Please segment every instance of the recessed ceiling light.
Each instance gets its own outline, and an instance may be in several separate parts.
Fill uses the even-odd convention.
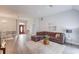
[[[5,23],[7,22],[7,20],[3,20],[0,22]]]

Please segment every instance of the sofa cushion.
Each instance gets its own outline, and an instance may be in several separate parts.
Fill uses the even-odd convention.
[[[35,41],[35,42],[39,41],[43,39],[43,36],[35,35],[36,36],[31,36],[31,40]]]

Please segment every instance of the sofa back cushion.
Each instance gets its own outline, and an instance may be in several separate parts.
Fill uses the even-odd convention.
[[[39,35],[33,35],[35,36],[31,36],[31,40],[35,41],[35,42],[39,41],[43,39],[43,36]]]
[[[64,43],[63,34],[64,33],[54,32],[50,32],[44,31],[42,32],[37,32],[36,34],[37,36],[42,35],[42,36],[46,35],[50,36],[49,40],[53,42],[60,43],[60,44]]]

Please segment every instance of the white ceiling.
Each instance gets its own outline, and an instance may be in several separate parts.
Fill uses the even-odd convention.
[[[10,16],[14,16],[18,15],[18,16],[31,17],[40,17],[52,15],[58,13],[63,12],[69,10],[73,10],[71,9],[75,10],[79,10],[79,6],[63,5],[54,5],[51,7],[48,6],[50,5],[7,5],[3,6],[0,6],[0,17],[3,13],[3,15],[6,14]]]

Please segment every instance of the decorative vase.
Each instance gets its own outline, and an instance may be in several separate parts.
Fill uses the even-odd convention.
[[[43,42],[44,45],[48,45],[49,44],[49,40],[44,39]]]

